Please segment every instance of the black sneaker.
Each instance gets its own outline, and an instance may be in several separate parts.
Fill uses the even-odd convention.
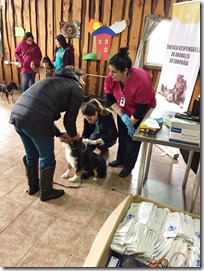
[[[120,172],[118,176],[122,178],[125,177],[126,177],[130,174],[132,170],[130,169],[123,168]]]
[[[108,165],[112,167],[117,167],[122,165],[122,161],[121,163],[119,160],[115,160],[108,163]]]

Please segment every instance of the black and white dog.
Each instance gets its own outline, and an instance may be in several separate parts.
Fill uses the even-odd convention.
[[[10,95],[12,102],[14,102],[13,95],[13,91],[14,89],[18,89],[18,85],[17,87],[16,83],[12,82],[11,83],[7,85],[3,84],[0,84],[0,88],[1,98],[4,99],[2,98],[6,97],[7,102],[10,103],[9,98]]]
[[[107,173],[107,167],[105,159],[104,159],[100,156],[98,154],[94,153],[90,146],[84,141],[81,139],[77,141],[74,141],[72,145],[70,144],[65,143],[65,153],[68,164],[68,168],[64,174],[62,174],[62,178],[68,178],[70,173],[70,170],[74,168],[75,169],[75,173],[73,177],[69,178],[70,183],[71,182],[75,182],[80,179],[87,179],[92,176],[94,176],[93,180],[96,181],[100,178],[105,178]]]

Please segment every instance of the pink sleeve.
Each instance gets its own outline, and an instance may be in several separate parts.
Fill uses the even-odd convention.
[[[143,83],[139,83],[137,87],[137,91],[134,94],[134,99],[136,104],[150,104],[152,100],[152,97],[154,93],[154,88],[150,77],[148,73],[145,71],[142,76],[141,81]]]
[[[109,73],[106,77],[104,84],[104,90],[106,94],[113,94],[113,80],[110,75]]]
[[[15,57],[18,61],[18,62],[22,62],[21,52],[22,48],[21,47],[21,43],[19,43],[15,49],[14,53]]]

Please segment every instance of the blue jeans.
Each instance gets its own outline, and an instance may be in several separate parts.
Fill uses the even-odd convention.
[[[14,126],[16,131],[19,135],[23,143],[26,154],[26,162],[28,166],[33,163],[37,161],[40,157],[40,171],[41,171],[47,168],[51,167],[56,164],[55,156],[54,151],[54,138],[51,136],[42,136],[35,133],[29,130],[21,128],[15,125]]]
[[[22,73],[23,75],[23,79],[24,81],[22,90],[23,92],[27,90],[29,87],[35,83],[35,75],[37,74],[33,73],[35,74]]]

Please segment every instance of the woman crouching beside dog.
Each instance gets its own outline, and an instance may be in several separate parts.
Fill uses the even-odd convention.
[[[112,147],[116,142],[118,135],[117,129],[115,123],[112,113],[109,109],[103,107],[99,101],[95,99],[91,99],[91,100],[87,102],[82,105],[82,113],[84,117],[84,127],[83,131],[82,136],[92,148],[93,151],[96,148],[100,150],[100,155],[106,160],[109,156],[109,152],[108,148]]]
[[[62,112],[65,112],[63,121],[65,129],[67,133],[67,141],[79,140],[80,136],[77,131],[76,121],[82,101],[82,84],[80,78],[83,74],[81,70],[73,67],[67,67],[56,70],[54,77],[51,77],[43,79],[34,84],[21,95],[13,106],[9,122],[14,125],[16,131],[19,135],[23,143],[26,155],[23,158],[29,187],[27,191],[29,195],[33,195],[40,190],[40,198],[42,202],[60,197],[64,194],[64,190],[58,190],[53,188],[53,179],[56,163],[54,149],[54,136],[61,136],[61,135],[53,122],[60,118]],[[39,162],[40,158],[40,167],[38,168]]]

